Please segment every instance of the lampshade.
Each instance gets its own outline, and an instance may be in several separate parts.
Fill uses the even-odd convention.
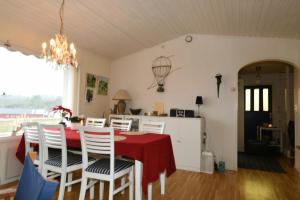
[[[196,104],[198,105],[202,105],[203,104],[203,100],[202,96],[197,96],[196,99]]]
[[[117,90],[119,91],[114,95],[113,100],[129,100],[131,99],[127,91],[123,89],[119,89],[121,90]]]

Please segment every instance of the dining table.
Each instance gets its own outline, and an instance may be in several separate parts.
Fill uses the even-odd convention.
[[[176,166],[173,151],[171,139],[170,135],[166,134],[145,133],[137,134],[128,134],[115,129],[115,136],[119,136],[123,139],[119,139],[115,140],[115,154],[124,157],[134,160],[135,164],[135,200],[142,200],[142,193],[147,193],[147,186],[152,183],[158,180],[161,173],[166,173],[167,178],[176,171]],[[73,130],[69,128],[65,128],[65,133],[67,145],[67,148],[80,150],[81,148],[80,135],[78,130]],[[19,161],[23,163],[25,158],[25,145],[24,134],[21,139],[16,152],[16,156]]]

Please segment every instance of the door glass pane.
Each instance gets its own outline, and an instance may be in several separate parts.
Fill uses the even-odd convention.
[[[250,111],[251,109],[251,90],[250,89],[246,89],[245,92],[245,111]]]
[[[254,89],[254,111],[259,111],[259,89]]]
[[[263,91],[263,111],[269,111],[269,89],[268,88],[264,88]]]

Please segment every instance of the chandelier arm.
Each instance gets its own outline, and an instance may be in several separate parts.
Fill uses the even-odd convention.
[[[65,0],[63,0],[60,8],[60,14],[59,12],[60,16],[61,25],[60,28],[60,34],[63,35],[64,24],[63,21],[64,10],[64,6]]]

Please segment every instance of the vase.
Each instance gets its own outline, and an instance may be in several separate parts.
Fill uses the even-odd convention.
[[[71,130],[78,130],[78,129],[81,124],[82,123],[78,123],[72,122],[74,123],[71,122],[70,126]]]

